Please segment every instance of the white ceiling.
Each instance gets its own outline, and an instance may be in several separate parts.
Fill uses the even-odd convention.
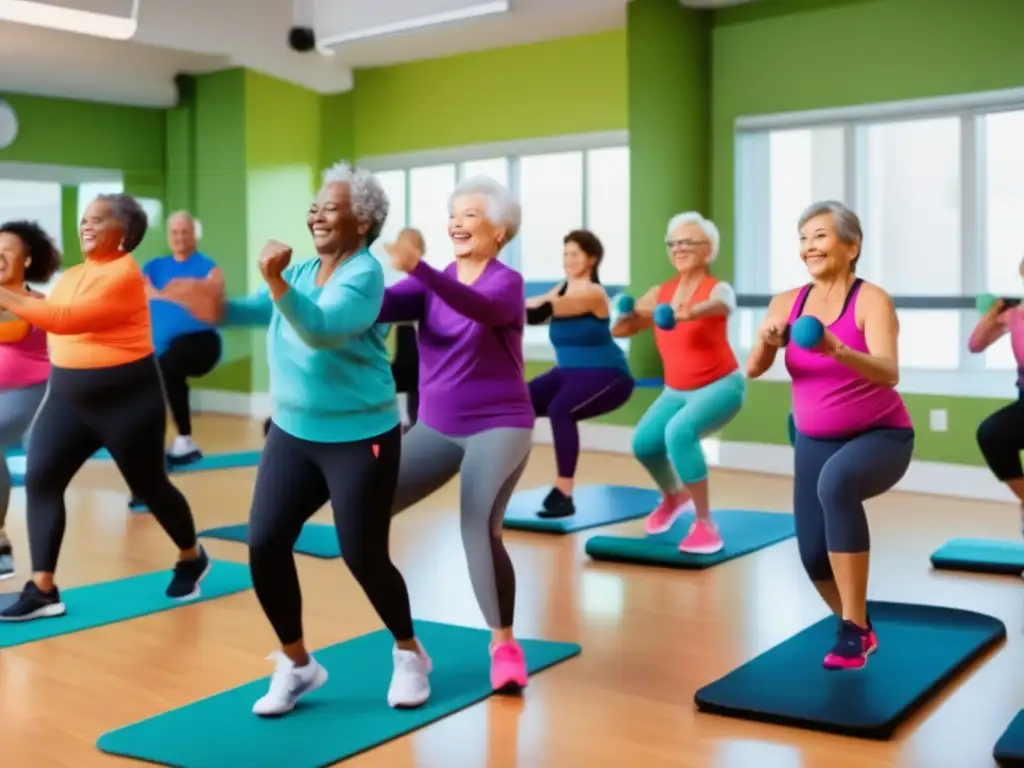
[[[509,13],[337,46],[333,56],[291,51],[287,41],[288,30],[296,21],[296,0],[140,0],[138,32],[129,43],[0,22],[0,90],[150,106],[172,106],[177,96],[172,78],[180,72],[204,72],[240,65],[288,80],[323,93],[346,91],[352,86],[352,70],[584,34],[625,26],[626,0],[511,0],[512,9]],[[297,0],[316,5],[317,23],[342,9],[346,17],[381,17],[381,6],[393,18],[411,18],[446,5],[450,8],[455,0]],[[683,5],[706,8],[737,4],[753,0],[679,0]],[[99,0],[46,0],[86,9]]]

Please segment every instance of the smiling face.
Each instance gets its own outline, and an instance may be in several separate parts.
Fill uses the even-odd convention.
[[[358,221],[353,214],[349,184],[341,182],[330,182],[322,187],[307,215],[307,225],[313,239],[314,245],[318,254],[333,254],[354,251],[365,236],[370,227],[368,223]]]
[[[500,242],[504,241],[505,233],[503,228],[495,226],[489,218],[487,200],[486,196],[481,194],[467,194],[455,198],[452,203],[449,219],[448,232],[453,244],[455,258],[466,258],[472,256],[493,257],[497,255]]]
[[[575,242],[570,241],[564,245],[563,258],[563,266],[566,277],[570,279],[580,279],[589,278],[594,268],[595,259],[589,255]]]
[[[676,271],[682,274],[706,269],[711,255],[711,244],[706,234],[698,223],[688,222],[679,225],[671,231],[666,243],[669,259]]]
[[[846,273],[852,272],[852,263],[859,253],[859,244],[842,243],[837,234],[833,215],[825,213],[811,218],[800,229],[800,238],[801,256],[812,278],[819,279],[831,278]]]
[[[23,242],[17,235],[7,232],[0,232],[0,285],[7,288],[20,288],[25,283],[24,272],[30,261],[28,251]]]
[[[89,204],[83,214],[80,226],[80,244],[83,255],[96,254],[112,254],[118,252],[123,238],[123,231],[121,225],[113,216],[113,212],[109,203],[103,200],[96,199]]]

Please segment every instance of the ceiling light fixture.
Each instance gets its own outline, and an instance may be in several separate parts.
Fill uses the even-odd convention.
[[[15,23],[116,40],[129,40],[136,34],[138,27],[138,14],[139,0],[133,0],[130,18],[57,6],[31,0],[0,0],[0,21]]]
[[[352,42],[415,30],[427,27],[509,12],[510,8],[510,0],[494,0],[490,2],[481,3],[456,10],[443,12],[341,34],[317,42],[317,47],[322,49],[348,42]]]

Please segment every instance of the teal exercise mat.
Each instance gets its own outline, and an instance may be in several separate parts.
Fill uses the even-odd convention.
[[[1014,718],[998,740],[994,748],[993,757],[997,764],[1002,768],[1024,768],[1024,711],[1020,711]]]
[[[195,462],[188,464],[176,466],[168,465],[168,471],[175,474],[215,470],[254,467],[258,466],[262,452],[261,450],[216,453],[204,454],[202,458]],[[95,458],[106,460],[113,459],[105,448],[95,454]]]
[[[418,621],[415,631],[433,660],[430,700],[421,709],[397,710],[387,706],[386,695],[392,671],[392,636],[385,629],[316,651],[314,655],[330,674],[326,685],[302,699],[296,709],[282,718],[259,718],[250,712],[254,702],[267,692],[267,677],[100,736],[98,748],[107,753],[177,768],[316,768],[327,767],[404,735],[492,696],[489,678],[489,631]],[[520,640],[532,675],[581,653],[580,645],[538,640]]]
[[[537,517],[544,499],[550,491],[550,487],[529,490],[514,494],[509,502],[504,519],[504,529],[565,534],[587,529],[630,521],[648,516],[661,501],[661,495],[657,491],[626,486],[599,485],[578,487],[572,492],[576,513],[570,517],[547,519]]]
[[[331,525],[312,523],[306,523],[303,527],[293,550],[297,553],[324,559],[332,559],[342,557],[335,526]],[[248,543],[248,524],[237,524],[208,529],[200,532],[199,537],[243,543]]]
[[[1008,575],[1021,575],[1024,571],[1024,542],[961,538],[957,538],[947,542],[932,554],[930,559],[934,568],[942,570],[952,570],[987,574]]]
[[[866,667],[855,671],[830,671],[823,668],[822,661],[835,642],[838,620],[831,615],[764,653],[724,677],[698,690],[694,700],[702,712],[873,739],[886,739],[921,706],[936,695],[966,667],[1006,639],[1006,627],[998,618],[974,612],[943,607],[870,601],[869,612],[880,646],[870,657]]]
[[[172,575],[170,569],[126,578],[63,590],[60,595],[68,610],[64,616],[21,622],[0,622],[0,648],[6,648],[107,625],[235,594],[252,588],[248,566],[228,561],[214,560],[210,571],[201,584],[201,596],[195,599],[182,601],[166,597],[165,592]],[[0,594],[0,606],[5,606],[17,599],[17,593]]]
[[[794,520],[792,514],[739,510],[715,510],[712,516],[723,538],[724,548],[719,552],[708,555],[686,554],[679,552],[678,547],[694,520],[692,512],[682,515],[668,532],[652,536],[631,537],[602,535],[590,538],[585,545],[586,554],[594,560],[687,569],[704,569],[753,552],[795,536]]]

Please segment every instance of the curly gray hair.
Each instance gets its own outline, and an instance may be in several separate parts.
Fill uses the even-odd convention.
[[[812,203],[800,216],[798,222],[798,230],[803,228],[810,220],[822,215],[828,215],[832,217],[838,239],[844,244],[857,246],[857,255],[851,262],[851,269],[855,269],[861,254],[860,250],[863,242],[863,231],[859,217],[847,206],[842,202],[831,200]]]
[[[130,254],[142,241],[148,229],[148,216],[140,203],[132,196],[125,194],[101,194],[96,199],[105,202],[109,206],[112,216],[119,225],[122,232],[121,250]]]
[[[389,211],[389,200],[385,191],[376,176],[365,169],[355,168],[344,162],[337,162],[322,173],[322,184],[339,183],[348,184],[352,211],[357,220],[370,223],[370,227],[365,237],[365,246],[369,247],[380,235]]]

